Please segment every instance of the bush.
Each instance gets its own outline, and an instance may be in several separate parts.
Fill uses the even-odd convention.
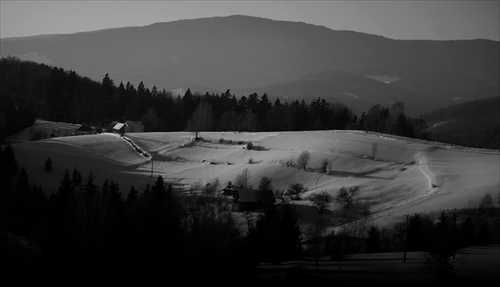
[[[289,195],[290,196],[292,200],[300,200],[303,193],[307,191],[307,188],[301,183],[294,183],[289,186],[287,190],[287,195]]]
[[[253,143],[249,142],[246,147],[247,150],[252,150],[261,151],[266,150],[263,146],[255,145]]]
[[[326,191],[322,191],[320,192],[315,194],[310,197],[310,201],[316,206],[318,213],[322,214],[325,208],[327,208],[332,200],[332,198],[330,194],[329,195]]]
[[[32,135],[30,140],[33,141],[41,140],[42,139],[46,139],[48,136],[46,132],[42,130],[39,130],[35,131],[33,135]]]
[[[330,171],[330,161],[329,163],[328,159],[323,159],[322,163],[321,164],[321,169],[327,173]]]
[[[278,205],[285,205],[289,204],[290,200],[290,198],[286,192],[282,189],[279,189],[277,188],[273,190],[273,194],[275,199],[275,204]]]
[[[253,149],[253,145],[250,141],[246,146],[247,151],[248,150],[252,150]]]
[[[284,165],[287,167],[293,167],[294,164],[293,163],[294,161],[292,157],[291,159],[288,159],[290,160],[286,161]]]
[[[219,179],[216,179],[211,182],[207,183],[203,189],[204,194],[206,195],[213,196],[219,194],[221,190],[221,185]]]
[[[492,197],[490,193],[486,193],[481,199],[479,204],[479,208],[493,208],[494,206],[493,198]]]

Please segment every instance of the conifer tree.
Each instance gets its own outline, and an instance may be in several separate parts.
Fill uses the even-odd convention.
[[[136,203],[138,198],[138,192],[133,185],[130,188],[129,192],[126,199],[126,204],[129,208],[130,207]]]
[[[64,203],[69,199],[74,196],[74,186],[69,174],[69,170],[66,169],[62,179],[61,178],[60,185],[58,191],[58,195],[62,198]]]
[[[29,194],[30,188],[28,177],[28,176],[25,169],[21,167],[21,171],[19,173],[15,189],[15,197],[16,207],[21,207],[19,206],[24,205],[27,203]]]
[[[72,179],[71,179],[74,186],[76,187],[80,186],[82,181],[81,172],[75,167],[72,174]]]
[[[44,168],[46,172],[50,173],[53,169],[53,166],[52,161],[50,157],[48,157],[45,162],[44,164]]]
[[[3,165],[5,168],[6,177],[10,179],[16,175],[18,174],[19,168],[16,160],[15,157],[14,151],[11,145],[9,144],[4,148],[3,153]]]
[[[164,197],[166,193],[166,185],[161,175],[159,175],[157,179],[151,189],[154,200],[157,201],[164,199]]]
[[[116,207],[121,207],[121,206],[123,202],[122,196],[120,191],[120,187],[118,183],[116,183],[112,180],[111,180],[109,188],[109,198],[112,204]]]
[[[85,197],[86,197],[88,201],[90,201],[94,199],[98,190],[98,188],[96,184],[95,183],[95,178],[92,172],[90,172],[86,180],[86,182],[84,186]]]

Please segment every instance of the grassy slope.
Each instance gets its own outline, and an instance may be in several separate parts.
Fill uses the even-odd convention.
[[[294,202],[302,223],[312,223],[320,217],[307,199],[312,194],[324,190],[333,195],[343,186],[361,186],[360,198],[371,206],[372,222],[383,225],[398,220],[408,213],[465,207],[478,200],[488,191],[495,197],[499,189],[500,155],[498,151],[470,149],[379,134],[351,131],[312,131],[307,132],[255,133],[211,132],[200,133],[205,140],[191,144],[191,134],[186,132],[168,133],[138,133],[126,135],[140,147],[154,156],[154,176],[161,175],[176,184],[186,187],[197,181],[203,183],[219,178],[224,186],[246,168],[252,173],[250,184],[257,188],[260,178],[265,175],[272,178],[273,186],[284,189],[291,183],[300,182],[308,188],[301,201]],[[85,179],[88,172],[93,171],[99,183],[106,178],[119,182],[125,195],[132,183],[140,190],[155,179],[150,179],[151,161],[137,154],[131,146],[117,135],[109,134],[58,138],[13,145],[20,165],[26,167],[32,183],[41,183],[49,193],[56,189],[65,169],[80,168]],[[311,161],[306,171],[293,167],[286,167],[284,163],[292,158],[294,162],[303,150],[311,152]],[[339,224],[335,215],[340,209],[333,203],[322,217],[332,227]],[[48,175],[43,169],[43,164],[48,155],[53,159],[55,170]],[[265,147],[263,151],[247,150],[237,141],[248,142]],[[328,175],[319,168],[323,159],[328,159],[333,165]],[[378,143],[378,154],[374,161],[371,156],[372,143]],[[222,144],[218,142],[222,138],[234,144]],[[248,164],[251,157],[255,163]]]

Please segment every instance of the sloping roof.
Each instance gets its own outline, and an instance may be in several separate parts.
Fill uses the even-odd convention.
[[[119,130],[123,128],[125,124],[123,123],[117,123],[113,128],[113,130]]]
[[[243,187],[239,188],[238,189],[239,202],[259,202],[260,200],[260,191],[256,190],[253,190]]]
[[[91,132],[95,130],[91,127],[91,126],[87,124],[84,124],[80,126],[76,131],[84,131]]]

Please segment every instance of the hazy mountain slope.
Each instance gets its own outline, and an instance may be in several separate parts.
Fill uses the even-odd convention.
[[[378,36],[348,31],[335,31],[324,27],[302,23],[278,21],[245,16],[230,16],[160,23],[142,27],[131,27],[65,35],[53,35],[45,37],[30,37],[18,39],[1,39],[1,56],[14,55],[29,59],[31,55],[57,66],[74,70],[100,81],[107,72],[116,81],[131,81],[134,85],[142,81],[148,86],[156,86],[167,90],[197,86],[201,89],[220,90],[270,86],[295,81],[306,75],[332,70],[351,72],[361,76],[386,75],[401,78],[392,85],[404,87],[422,95],[422,101],[430,106],[449,104],[452,98],[472,99],[499,95],[499,42],[483,40],[459,41],[405,41],[393,40]],[[328,96],[321,90],[321,95]],[[402,94],[403,98],[411,95]],[[270,96],[286,96],[279,94]]]
[[[434,140],[444,142],[474,147],[482,147],[500,149],[500,97],[496,97],[483,99],[461,103],[432,111],[421,116],[427,121],[429,127],[429,137]]]
[[[428,95],[413,91],[410,89],[398,86],[393,83],[389,84],[352,73],[337,71],[327,71],[321,73],[308,75],[292,82],[258,88],[243,89],[235,90],[235,94],[247,94],[253,92],[260,94],[266,93],[274,99],[273,95],[282,95],[281,100],[283,101],[300,100],[305,98],[322,97],[329,101],[338,101],[347,105],[358,115],[369,110],[370,107],[376,104],[390,106],[397,101],[405,102],[409,114],[413,116],[418,115],[418,111],[429,109],[429,102],[422,100]]]

